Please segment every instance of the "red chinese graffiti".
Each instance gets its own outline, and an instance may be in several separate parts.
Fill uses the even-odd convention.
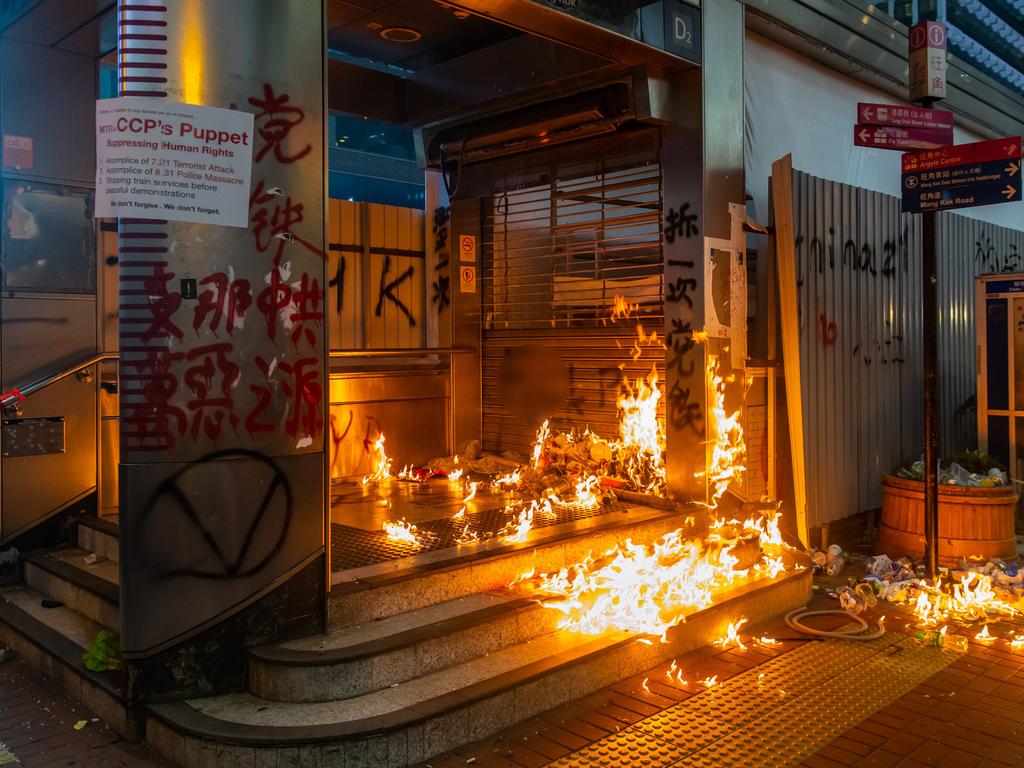
[[[325,253],[293,232],[292,228],[304,221],[304,204],[293,202],[291,196],[276,188],[268,188],[263,180],[258,180],[250,197],[250,219],[257,249],[260,253],[267,252],[275,238],[279,241],[274,255],[275,263],[279,263],[285,246],[288,242],[297,242],[316,255],[325,258]]]
[[[150,325],[141,335],[143,342],[147,344],[154,339],[173,337],[180,340],[183,336],[183,331],[173,322],[173,316],[181,306],[182,298],[181,293],[168,291],[167,284],[176,277],[175,273],[166,271],[167,262],[156,262],[151,276],[147,276],[143,283],[144,289],[149,298],[149,306],[151,317]]]
[[[287,318],[287,324],[291,329],[291,340],[296,346],[303,336],[312,348],[316,349],[316,335],[309,323],[320,325],[324,317],[321,305],[325,293],[320,289],[318,280],[310,277],[307,273],[303,273],[299,281],[292,287],[290,309]]]
[[[264,358],[257,356],[255,362],[264,376],[264,383],[251,385],[250,389],[257,397],[257,403],[245,419],[245,427],[251,435],[275,429],[265,418],[274,400],[273,393],[278,387],[288,400],[282,427],[289,436],[296,439],[312,438],[319,434],[324,426],[320,408],[323,396],[323,390],[320,382],[319,361],[313,357],[301,358],[293,362],[284,361],[268,363]],[[277,370],[285,375],[281,378],[274,378]]]
[[[255,363],[263,375],[265,384],[250,384],[250,390],[257,398],[257,402],[246,417],[244,424],[247,431],[254,437],[261,432],[270,432],[274,431],[274,426],[265,420],[264,416],[274,401],[271,386],[272,367],[262,356],[256,356]]]
[[[216,444],[221,434],[225,419],[234,430],[239,420],[235,413],[232,393],[241,378],[241,369],[228,357],[233,351],[233,344],[224,342],[195,348],[186,353],[186,360],[195,363],[184,371],[184,382],[194,397],[185,404],[191,415],[190,435],[197,440],[201,431]]]
[[[271,85],[264,83],[262,96],[252,97],[247,101],[261,111],[256,113],[254,119],[257,125],[257,131],[265,143],[255,156],[255,162],[260,162],[271,150],[278,162],[286,164],[293,163],[309,154],[312,148],[309,144],[294,154],[288,155],[282,147],[290,132],[304,120],[304,111],[296,106],[289,104],[290,98],[288,94],[275,95]]]
[[[184,358],[184,353],[151,347],[145,349],[145,356],[126,364],[126,368],[134,369],[135,373],[122,375],[127,387],[139,381],[138,393],[139,399],[127,405],[124,420],[125,437],[130,439],[136,448],[145,450],[156,447],[171,447],[175,444],[177,436],[184,435],[187,421],[186,412],[170,403],[178,388],[178,381],[171,369],[172,365]]]
[[[818,318],[822,346],[827,348],[835,345],[838,334],[838,329],[836,323],[829,320],[825,314],[821,313]]]
[[[246,311],[252,303],[252,296],[249,281],[244,279],[231,280],[226,273],[219,272],[210,275],[199,282],[199,286],[209,286],[208,289],[199,294],[193,317],[193,328],[198,335],[200,329],[209,319],[208,328],[215,336],[223,320],[227,334],[232,335],[237,327],[241,326]]]
[[[319,407],[323,394],[319,376],[319,362],[317,358],[309,357],[299,359],[291,363],[282,361],[278,367],[290,377],[282,382],[282,391],[291,399],[289,415],[284,424],[285,431],[292,437],[298,437],[300,433],[311,437],[319,434],[323,426],[323,422]]]

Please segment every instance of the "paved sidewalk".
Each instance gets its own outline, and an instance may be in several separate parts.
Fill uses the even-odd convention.
[[[468,765],[498,768],[538,768],[552,764],[593,768],[631,765],[724,768],[757,765],[797,765],[806,768],[834,768],[838,766],[940,766],[947,768],[1024,765],[1024,650],[1012,650],[1004,643],[984,643],[972,639],[981,626],[951,630],[971,638],[967,654],[948,654],[947,666],[908,685],[902,694],[882,702],[877,711],[864,710],[843,733],[822,738],[816,752],[793,762],[778,758],[783,750],[765,745],[761,759],[725,752],[720,761],[707,758],[707,750],[681,758],[670,743],[658,754],[646,755],[647,762],[631,761],[619,747],[627,737],[632,746],[654,731],[649,718],[667,710],[683,716],[676,721],[687,723],[708,706],[686,701],[708,689],[696,682],[716,675],[719,685],[750,669],[746,679],[756,680],[761,671],[780,666],[788,653],[823,641],[793,640],[768,649],[749,642],[747,651],[705,647],[676,660],[688,683],[684,686],[668,678],[669,665],[664,665],[462,749],[426,761],[420,768],[454,768]],[[846,696],[841,687],[842,677],[866,662],[859,658],[835,670],[835,680],[822,683],[816,699],[827,703],[810,713],[820,723],[838,717],[862,696]],[[911,652],[920,645],[908,638],[916,630],[906,609],[883,602],[864,616],[872,623],[885,612],[889,642]],[[772,715],[779,723],[771,738],[779,742],[794,741],[789,724],[803,718],[787,709],[801,707],[802,697],[781,698]],[[780,621],[761,627],[743,627],[743,637],[765,634],[778,639],[797,635]],[[1003,638],[1024,628],[1024,621],[1003,619],[990,625],[992,635]],[[811,604],[816,609],[837,609],[837,601],[819,593]],[[894,663],[914,664],[910,656],[893,656]],[[879,694],[868,689],[862,698]]]
[[[96,719],[85,707],[72,701],[53,683],[30,669],[24,661],[15,658],[0,664],[0,767],[9,768],[169,768],[170,764],[157,756],[145,746],[124,741],[104,722]],[[74,725],[83,719],[87,723],[77,731]]]

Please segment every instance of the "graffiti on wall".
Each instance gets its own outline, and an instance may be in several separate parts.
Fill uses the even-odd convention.
[[[248,100],[256,108],[255,123],[262,144],[254,155],[254,182],[250,200],[250,232],[255,253],[270,258],[263,285],[253,286],[250,280],[223,269],[190,279],[199,290],[188,302],[179,287],[183,280],[166,258],[145,262],[135,258],[132,267],[150,267],[148,275],[124,274],[123,307],[142,311],[142,316],[121,321],[139,328],[122,332],[122,350],[128,353],[125,368],[127,402],[124,417],[125,446],[129,450],[170,450],[183,438],[220,448],[223,440],[266,433],[281,432],[301,448],[314,444],[323,427],[320,407],[323,395],[318,341],[322,333],[324,292],[318,275],[299,270],[292,249],[302,249],[324,259],[324,252],[296,232],[305,219],[304,202],[267,181],[275,165],[290,165],[310,154],[310,144],[296,145],[289,137],[306,116],[291,100],[265,83],[260,93]],[[249,323],[257,323],[276,354],[247,354],[236,348],[236,339]],[[201,343],[191,346],[182,343],[188,327]],[[286,414],[271,422],[266,417],[272,407]],[[166,255],[174,249],[163,242],[158,252]],[[245,387],[242,380],[256,382]]]
[[[449,240],[450,207],[440,206],[434,210],[432,231],[434,238],[434,245],[438,260],[435,269],[436,275],[432,285],[433,292],[432,303],[436,305],[439,313],[445,310],[451,303],[450,293],[451,289]]]
[[[691,315],[695,305],[694,296],[698,289],[699,268],[694,260],[669,258],[666,265],[672,276],[666,275],[665,297],[666,311],[670,325],[665,341],[667,349],[666,370],[669,380],[666,402],[667,421],[677,430],[686,430],[697,436],[704,437],[704,418],[699,398],[694,397],[694,392],[687,383],[696,371],[696,361],[692,354],[695,347]],[[697,214],[688,201],[676,208],[669,208],[664,217],[663,235],[666,243],[671,244],[698,236]],[[681,312],[669,308],[680,305]]]

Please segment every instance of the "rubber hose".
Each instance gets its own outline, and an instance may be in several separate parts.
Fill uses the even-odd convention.
[[[804,607],[792,611],[786,615],[785,622],[792,630],[817,637],[853,640],[874,640],[884,635],[885,631],[881,625],[875,632],[868,634],[860,634],[869,628],[867,622],[859,616],[853,615],[841,610],[830,610],[808,611]],[[854,630],[836,631],[822,630],[807,626],[801,622],[811,616],[837,615],[856,622],[861,625]]]

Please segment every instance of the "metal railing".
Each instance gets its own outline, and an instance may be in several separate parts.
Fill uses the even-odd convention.
[[[41,377],[22,387],[14,388],[0,397],[0,409],[5,411],[16,406],[29,396],[38,391],[102,362],[119,359],[118,353],[105,352],[93,355],[57,373]],[[370,357],[374,358],[405,357],[413,355],[434,354],[454,355],[475,353],[475,348],[466,346],[451,346],[449,347],[426,347],[391,349],[330,350],[329,357],[341,359]]]
[[[0,397],[0,409],[7,410],[18,405],[26,398],[34,393],[97,364],[105,361],[118,359],[118,353],[105,352],[96,354],[58,373],[42,377],[31,382],[23,387],[13,389]]]
[[[371,349],[331,350],[329,356],[333,359],[366,358],[379,358],[402,357],[430,354],[449,355],[472,354],[477,351],[474,347],[466,346],[450,346],[448,347],[430,347]]]

